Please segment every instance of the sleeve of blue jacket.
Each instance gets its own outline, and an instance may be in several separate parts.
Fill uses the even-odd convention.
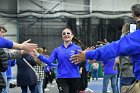
[[[58,67],[58,64],[51,63],[50,65],[47,66]]]
[[[136,32],[130,34],[126,36],[125,36],[119,40],[115,42],[113,42],[102,47],[98,48],[97,49],[86,52],[86,59],[89,59],[94,60],[92,59],[101,60],[105,60],[116,57],[120,55],[121,56],[129,55],[130,56],[135,54],[140,53],[140,35],[139,37],[140,33],[140,30],[139,30],[135,31]]]
[[[10,41],[0,36],[0,48],[7,48],[11,49],[13,46],[13,42]]]
[[[49,58],[45,57],[45,56],[40,54],[38,57],[39,60],[49,65],[53,65],[52,62],[54,62],[56,58],[56,51],[54,50]]]

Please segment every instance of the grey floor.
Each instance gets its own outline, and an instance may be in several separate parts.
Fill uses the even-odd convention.
[[[88,89],[95,91],[93,92],[96,93],[102,93],[102,84],[103,80],[101,77],[100,79],[91,81],[88,83]],[[49,89],[49,91],[44,92],[46,93],[58,93],[58,91],[56,83],[54,83],[55,87],[48,87]],[[21,89],[18,87],[14,88],[10,88],[10,93],[21,93]],[[88,93],[90,93],[89,91]],[[111,88],[110,89],[111,91]]]

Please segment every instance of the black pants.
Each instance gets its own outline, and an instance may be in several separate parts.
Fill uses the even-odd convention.
[[[89,72],[85,71],[82,71],[82,72],[79,84],[79,91],[83,91],[87,88],[88,84],[87,73]]]
[[[79,78],[59,78],[56,80],[59,92],[60,93],[78,93],[79,87]]]

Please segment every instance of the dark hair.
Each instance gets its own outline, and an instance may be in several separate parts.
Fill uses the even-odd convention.
[[[139,17],[140,15],[140,4],[136,4],[132,6],[131,9],[134,16]]]
[[[6,28],[4,26],[0,26],[0,32],[2,28],[5,32],[7,32]]]
[[[70,27],[66,27],[62,30],[67,29],[69,29],[74,36],[74,32]]]
[[[73,42],[80,46],[82,49],[86,49],[87,48],[79,39],[74,36],[73,38]]]

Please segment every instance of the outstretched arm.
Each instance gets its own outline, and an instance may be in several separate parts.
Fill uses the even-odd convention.
[[[28,40],[22,43],[23,44],[16,43],[2,37],[0,37],[0,48],[7,48],[11,49],[11,48],[23,50],[27,51],[31,51],[39,46],[36,45],[38,44],[30,43],[29,44],[30,40]]]
[[[32,50],[38,47],[37,44],[32,43],[28,43],[32,40],[30,39],[26,41],[25,41],[21,44],[20,44],[13,42],[13,47],[11,48],[14,48],[22,50],[29,51],[29,52],[32,51],[34,51]]]
[[[119,40],[115,42],[113,42],[102,47],[100,47],[94,50],[86,51],[80,51],[80,53],[72,56],[71,59],[75,63],[81,62],[87,59],[94,60],[94,59],[97,60],[104,60],[112,58],[114,58],[120,55],[122,56],[129,55],[129,56],[140,53],[140,35],[139,37],[140,31],[138,31],[140,30],[133,32],[135,33],[128,34],[130,35],[125,36]]]
[[[51,66],[55,65],[52,63],[55,59],[55,52],[52,53],[51,57],[47,58],[46,56],[40,54],[34,49],[33,51],[38,59],[43,62]]]

